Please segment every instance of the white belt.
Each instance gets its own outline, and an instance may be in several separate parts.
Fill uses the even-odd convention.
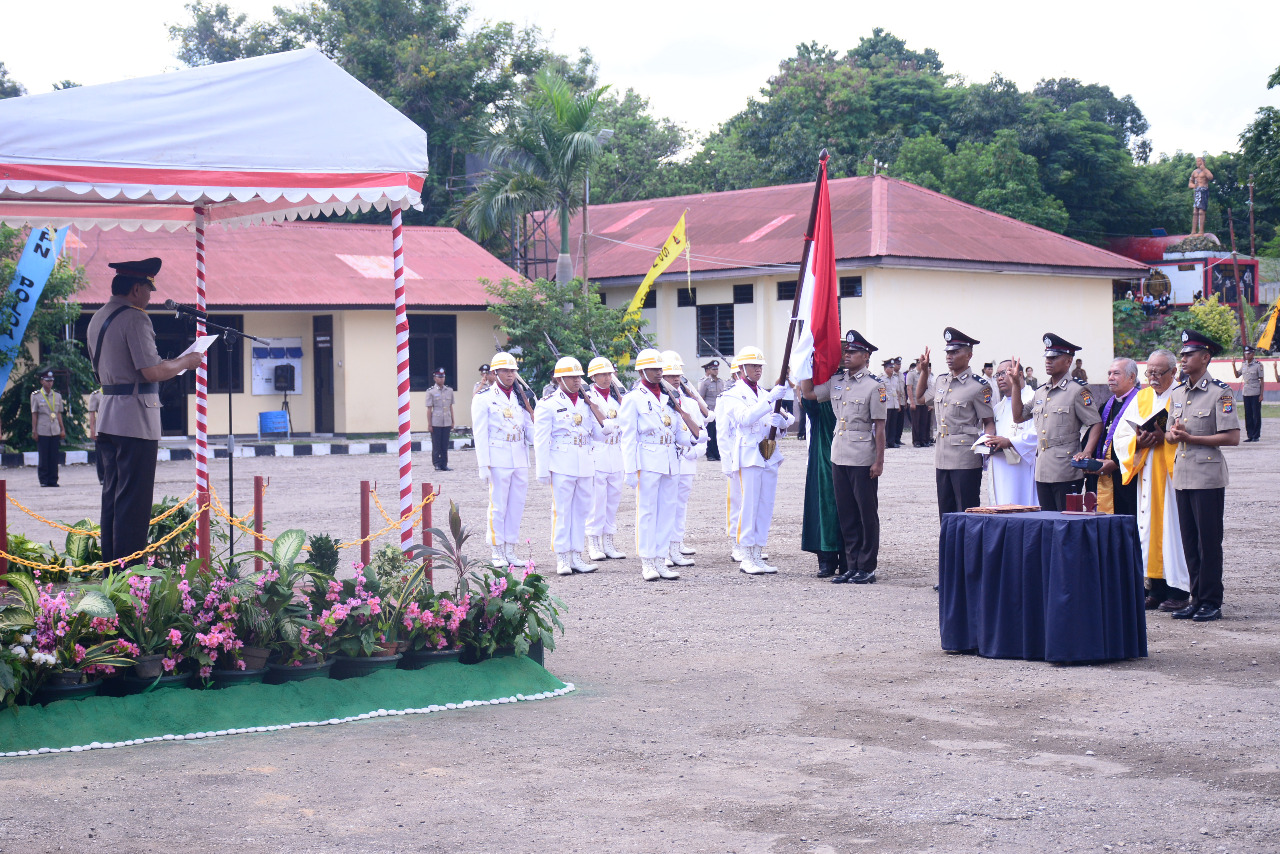
[[[659,437],[646,437],[642,436],[640,439],[640,444],[659,446],[674,444],[674,437],[668,435],[664,435]]]
[[[585,447],[590,445],[591,437],[587,436],[572,436],[571,440],[563,439],[557,439],[552,441],[550,446],[552,450],[559,450],[574,447]]]
[[[516,433],[496,434],[491,434],[489,438],[491,443],[519,443],[523,442],[525,437],[521,431]]]

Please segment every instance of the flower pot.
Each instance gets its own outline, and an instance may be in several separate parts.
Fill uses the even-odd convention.
[[[236,685],[261,683],[269,672],[266,666],[258,669],[232,669],[222,670],[216,669],[212,670],[205,686],[205,680],[196,673],[192,678],[192,687],[206,687],[210,689],[219,689]]]
[[[264,680],[269,684],[281,684],[289,682],[303,681],[313,678],[329,678],[333,662],[331,658],[322,662],[311,662],[294,665],[271,663],[267,665],[268,672]]]
[[[246,646],[241,651],[241,660],[243,660],[246,666],[246,671],[265,670],[271,652],[268,648]]]
[[[77,679],[74,683],[68,680],[60,681],[55,681],[55,676],[61,676],[65,674],[54,674],[36,691],[31,700],[32,705],[45,705],[60,700],[75,700],[97,695],[102,683],[101,679],[85,682],[78,681],[81,674],[72,670]]]
[[[150,654],[138,657],[133,666],[133,677],[147,679],[153,679],[162,675],[164,654]]]
[[[393,656],[399,653],[397,642],[391,641],[389,642],[379,642],[374,650],[370,654],[371,657],[382,657]]]
[[[46,679],[45,685],[61,687],[68,687],[81,685],[86,681],[83,673],[77,669],[69,669],[50,674]]]
[[[390,669],[395,669],[403,657],[399,654],[354,657],[337,654],[333,656],[334,665],[331,678],[340,679],[356,678],[368,675],[379,670]]]
[[[467,665],[471,665],[479,663],[493,657],[490,653],[483,651],[476,647],[467,645],[461,648],[458,661],[462,664]]]
[[[179,688],[188,688],[190,679],[190,673],[186,672],[179,673],[156,677],[149,677],[127,676],[123,680],[127,694],[134,694],[143,693],[151,690],[157,690]]]
[[[420,650],[409,650],[404,653],[399,664],[400,669],[413,670],[418,670],[433,664],[458,661],[461,650],[455,649],[449,649],[441,650],[424,648]]]

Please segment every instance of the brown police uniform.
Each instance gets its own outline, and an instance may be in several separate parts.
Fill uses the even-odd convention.
[[[1177,448],[1172,479],[1179,513],[1180,530],[1189,572],[1194,605],[1221,608],[1223,596],[1223,568],[1222,545],[1226,487],[1229,481],[1227,465],[1222,448],[1182,443]],[[1201,436],[1241,429],[1232,391],[1227,384],[1211,378],[1207,371],[1193,387],[1181,383],[1171,393],[1171,422],[1180,420],[1189,434]]]
[[[1065,510],[1065,495],[1079,491],[1084,480],[1082,470],[1071,466],[1072,459],[1081,449],[1081,430],[1102,421],[1088,386],[1082,382],[1065,376],[1055,384],[1045,383],[1036,391],[1032,404],[1032,416],[1038,441],[1035,475],[1039,500],[1044,510]]]
[[[972,446],[984,432],[983,420],[994,418],[991,386],[981,375],[967,370],[957,376],[947,373],[936,378],[933,400],[937,427],[935,451],[935,463],[939,513],[960,512],[980,505],[981,479],[983,458],[972,451]]]
[[[113,296],[90,320],[86,338],[104,392],[97,419],[97,450],[103,459],[103,483],[101,521],[101,543],[104,560],[115,560],[129,555],[146,546],[154,489],[154,479],[158,445],[161,434],[159,383],[146,381],[141,369],[159,365],[162,360],[156,348],[154,329],[147,313],[129,304],[123,296]]]
[[[846,574],[874,573],[877,567],[880,532],[878,509],[878,480],[870,477],[870,467],[876,462],[875,421],[884,422],[887,415],[888,390],[883,380],[865,369],[852,375],[842,370],[831,379],[830,400],[836,421],[831,444],[832,480],[845,551]]]
[[[91,440],[95,442],[95,462],[97,475],[100,485],[104,479],[104,473],[102,455],[96,451],[96,436],[99,426],[97,420],[103,396],[101,388],[94,390],[88,397],[86,405],[86,412],[89,413],[93,423]]]
[[[1261,422],[1261,398],[1263,390],[1264,372],[1262,363],[1255,361],[1242,364],[1241,373],[1243,406],[1245,415],[1246,440],[1252,442],[1260,440]]]
[[[61,418],[64,408],[63,399],[59,393],[51,390],[46,394],[42,386],[32,393],[30,400],[33,431],[37,440],[38,464],[37,469],[40,486],[58,487],[60,445],[63,428]]]
[[[699,394],[703,399],[708,409],[714,411],[718,397],[727,389],[727,382],[720,378],[704,377],[700,382],[697,389]],[[718,445],[718,435],[717,422],[713,420],[706,425],[708,433],[708,442],[706,450],[707,460],[716,461],[720,460],[720,451]]]
[[[450,435],[453,420],[452,409],[454,402],[454,392],[449,386],[438,386],[433,384],[426,392],[426,402],[429,409],[432,435],[432,460],[436,470],[447,470]]]

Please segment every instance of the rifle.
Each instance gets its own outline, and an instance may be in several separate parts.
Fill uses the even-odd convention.
[[[513,386],[513,390],[521,406],[527,411],[531,418],[534,417],[534,409],[530,404],[528,398],[533,396],[533,391],[519,374],[518,372],[515,374],[516,382]],[[504,352],[501,344],[495,331],[493,334],[496,353]],[[518,347],[506,352],[513,356],[517,355]],[[526,398],[526,390],[528,394]]]
[[[579,389],[584,392],[582,397],[589,407],[592,413],[602,427],[605,420],[605,416],[595,404],[590,399],[585,393],[585,389]],[[550,338],[548,333],[544,330],[544,337],[554,358],[558,360],[561,358],[561,354]]]
[[[682,408],[679,402],[682,393],[679,388],[671,386],[661,375],[658,382],[660,388],[668,395],[671,407],[680,415],[695,437],[700,435],[700,428]],[[640,350],[635,340],[630,333],[626,333],[633,346]],[[647,341],[641,333],[637,332],[641,336],[641,340],[654,349],[651,343]],[[643,381],[643,374],[640,379]]]
[[[616,371],[614,377],[610,382],[610,386],[614,393],[618,395],[619,399],[626,393],[620,382],[616,380]],[[595,357],[600,358],[600,353],[594,343],[593,339],[589,339],[589,344]]]

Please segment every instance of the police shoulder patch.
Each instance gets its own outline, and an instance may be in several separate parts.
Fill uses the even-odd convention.
[[[883,403],[887,402],[887,392],[886,388],[882,383],[878,387],[879,397],[879,401]]]
[[[1082,382],[1082,388],[1080,393],[1083,401],[1086,405],[1093,405],[1093,400],[1092,395],[1089,389]]]
[[[983,390],[983,401],[985,405],[990,405],[992,396],[992,390],[986,382],[983,382],[984,389]]]

